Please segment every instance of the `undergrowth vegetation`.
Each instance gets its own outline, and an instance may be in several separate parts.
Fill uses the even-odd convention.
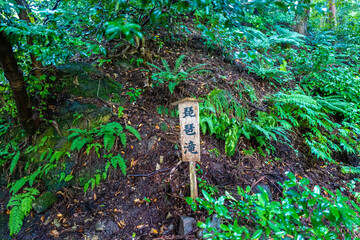
[[[54,150],[46,146],[46,142],[51,139],[44,137],[38,144],[27,147],[23,155],[27,159],[25,170],[30,169],[32,174],[26,175],[9,185],[9,189],[12,196],[7,207],[11,207],[9,225],[11,235],[18,233],[22,225],[22,221],[32,208],[31,204],[35,196],[40,193],[35,187],[39,180],[44,179],[46,175],[53,174],[53,169],[58,169],[57,173],[51,176],[57,178],[57,185],[71,181],[76,174],[72,171],[68,172],[66,166],[72,154],[79,152],[83,153],[90,157],[97,159],[105,159],[104,167],[96,171],[90,179],[83,183],[84,192],[86,193],[89,187],[93,190],[101,181],[106,179],[110,166],[115,169],[120,168],[121,172],[126,176],[126,160],[122,157],[120,153],[115,154],[112,150],[119,140],[122,145],[125,149],[127,141],[127,135],[122,125],[116,122],[112,122],[96,128],[86,129],[69,129],[70,132],[67,138],[70,144],[69,150]],[[2,156],[10,162],[10,175],[12,174],[18,162],[20,154],[20,150],[16,148],[10,148],[9,143],[2,152]],[[137,138],[141,140],[140,132],[128,125],[124,127]],[[18,193],[25,185],[31,188],[25,188],[25,192]]]
[[[198,198],[196,203],[190,198],[186,199],[195,212],[198,209],[205,209],[210,215],[214,215],[221,219],[221,225],[216,227],[212,225],[210,217],[207,218],[205,222],[199,222],[198,226],[206,231],[204,233],[204,238],[218,239],[260,239],[263,237],[274,239],[337,239],[341,238],[347,240],[360,238],[354,237],[358,232],[360,208],[355,202],[347,197],[343,196],[339,189],[335,194],[327,189],[316,186],[312,189],[308,187],[310,181],[304,177],[299,182],[293,173],[287,172],[289,179],[282,183],[283,195],[278,202],[270,200],[267,192],[261,187],[260,193],[252,194],[252,190],[249,185],[245,190],[238,186],[236,197],[226,191],[223,196],[219,196],[217,190],[213,188],[209,192],[209,185],[207,191],[203,188],[202,192],[203,198]]]
[[[143,89],[131,88],[125,93],[133,105],[141,96],[161,87],[166,96],[181,95],[180,85],[200,74],[210,74],[214,79],[223,77],[214,75],[210,69],[217,66],[194,63],[184,55],[179,55],[172,66],[160,53],[165,41],[188,43],[191,38],[200,38],[208,53],[215,53],[264,86],[269,86],[268,94],[258,94],[250,80],[240,79],[232,82],[224,76],[228,89],[216,88],[199,97],[205,101],[200,106],[200,126],[203,135],[208,134],[222,140],[227,158],[255,151],[265,158],[275,153],[277,144],[288,146],[296,153],[301,149],[306,160],[323,165],[335,164],[341,167],[343,173],[355,175],[354,179],[347,183],[348,189],[341,189],[358,200],[360,195],[355,191],[359,173],[360,99],[359,59],[360,41],[360,4],[354,1],[336,1],[314,0],[288,1],[256,0],[252,1],[214,0],[171,1],[167,0],[93,1],[32,1],[29,6],[22,6],[13,1],[0,0],[0,39],[11,47],[2,51],[0,77],[0,165],[5,173],[11,198],[7,206],[11,209],[9,226],[12,237],[20,231],[23,219],[28,216],[42,179],[57,178],[60,185],[72,181],[80,181],[85,193],[107,179],[110,166],[126,175],[126,161],[120,152],[126,148],[129,132],[141,141],[140,133],[129,125],[124,126],[116,121],[89,128],[69,128],[65,135],[66,147],[57,150],[48,146],[49,137],[35,140],[41,131],[31,134],[18,131],[17,116],[23,127],[34,117],[43,123],[55,124],[54,119],[47,119],[48,102],[54,100],[53,89],[56,79],[55,67],[73,59],[90,62],[99,68],[111,63],[118,57],[129,55],[140,70],[145,72],[148,83]],[[300,239],[354,239],[359,230],[359,207],[339,190],[335,193],[317,186],[309,188],[309,180],[304,178],[299,181],[289,172],[289,180],[279,184],[283,189],[280,201],[270,201],[265,191],[253,195],[250,188],[238,190],[238,197],[226,192],[224,196],[214,196],[219,192],[204,184],[203,198],[198,198],[196,203],[189,201],[194,210],[203,209],[210,215],[217,214],[222,220],[221,231],[210,226],[210,219],[198,226],[207,230],[205,236],[214,239],[258,239],[263,236],[279,239],[289,238]],[[67,160],[75,158],[79,166],[86,166],[80,156],[98,160],[102,163],[89,179],[77,179],[76,174],[67,165]],[[22,79],[13,79],[6,69],[5,56],[14,56],[13,72],[24,74]],[[107,102],[97,94],[97,99],[108,106],[117,105],[119,119],[123,118],[125,108],[116,102]],[[296,146],[292,137],[295,133],[303,146]],[[160,106],[156,111],[169,115],[169,110]],[[21,122],[22,113],[30,115],[28,121]],[[23,99],[32,101],[27,104],[18,104]],[[14,86],[23,86],[21,95]],[[345,156],[343,162],[336,158],[340,155]],[[345,160],[356,159],[355,165]],[[244,143],[249,149],[239,149]],[[176,116],[174,109],[170,115]],[[75,77],[74,84],[79,85]]]

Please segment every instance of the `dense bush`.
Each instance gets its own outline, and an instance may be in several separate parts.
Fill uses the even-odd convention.
[[[270,201],[266,191],[262,188],[260,193],[255,194],[251,194],[251,188],[247,186],[246,191],[238,186],[238,196],[234,196],[226,191],[224,196],[215,197],[216,190],[211,192],[202,190],[203,198],[197,198],[195,204],[189,197],[188,201],[194,210],[199,209],[204,209],[210,215],[216,214],[222,220],[222,224],[218,227],[212,225],[209,217],[203,222],[198,223],[199,227],[205,229],[204,238],[219,239],[261,239],[262,235],[272,239],[349,239],[358,239],[360,220],[360,207],[353,201],[342,195],[338,189],[336,195],[327,189],[316,186],[312,189],[308,188],[309,183],[309,179],[303,178],[298,181],[293,173],[286,173],[290,179],[279,185],[283,186],[283,197],[278,201]]]

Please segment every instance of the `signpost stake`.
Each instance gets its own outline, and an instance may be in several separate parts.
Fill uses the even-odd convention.
[[[191,198],[195,200],[198,196],[197,180],[196,177],[196,162],[189,162],[190,181],[190,186]]]
[[[180,132],[181,138],[182,160],[183,161],[189,162],[190,184],[191,198],[195,200],[198,196],[197,182],[196,175],[196,162],[200,162],[200,139],[199,116],[199,102],[203,102],[203,100],[199,100],[192,98],[186,98],[171,104],[174,105],[179,105]]]

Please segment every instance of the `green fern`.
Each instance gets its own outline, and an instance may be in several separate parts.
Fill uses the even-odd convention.
[[[125,133],[122,133],[119,135],[121,144],[125,147],[123,148],[126,148],[127,138],[127,137]]]
[[[235,117],[239,120],[244,120],[248,112],[247,109],[242,106],[228,91],[220,89],[216,89],[214,90],[213,90],[207,95],[206,100],[200,107],[201,107],[201,111],[205,112],[206,114],[215,113],[219,116],[223,113],[227,114],[230,117]]]
[[[32,203],[34,199],[35,201],[35,196],[39,194],[39,190],[32,188],[25,188],[26,193],[19,194],[12,196],[8,203],[7,207],[12,207],[12,208],[10,212],[9,224],[10,234],[12,236],[20,231],[22,226],[24,217],[29,214],[29,213],[32,208]]]
[[[169,65],[167,61],[165,59],[161,59],[163,66],[164,70],[157,66],[151,63],[146,63],[150,66],[158,70],[159,72],[152,73],[151,77],[153,81],[157,84],[167,84],[170,92],[172,94],[176,86],[181,82],[190,79],[190,76],[195,73],[200,71],[201,67],[207,65],[205,64],[200,64],[194,67],[192,67],[186,70],[181,70],[181,66],[186,56],[182,55],[176,60],[175,65],[173,70],[171,70]]]
[[[141,136],[139,132],[134,128],[132,126],[126,125],[126,126],[125,128],[131,133],[139,140],[141,140]]]
[[[348,173],[355,174],[360,174],[360,167],[346,166],[342,166],[341,169],[342,172],[346,174],[350,174]]]
[[[184,55],[182,55],[176,60],[175,65],[173,72],[176,73],[178,73],[181,66],[186,56]],[[168,66],[168,70],[170,69]]]
[[[13,235],[18,233],[21,229],[22,223],[23,225],[23,220],[25,216],[21,210],[20,206],[15,206],[11,209],[9,219],[9,223],[10,235],[13,236]]]
[[[111,158],[111,161],[115,169],[117,169],[116,165],[117,166],[119,166],[123,174],[126,175],[126,160],[122,158],[123,157],[119,154]]]
[[[341,124],[331,121],[329,115],[337,113],[343,114],[345,116],[349,116],[348,109],[351,109],[352,104],[344,101],[339,96],[325,97],[314,97],[307,95],[301,91],[294,91],[287,94],[285,93],[278,93],[268,98],[274,106],[275,114],[288,121],[296,128],[300,127],[304,131],[305,142],[308,146],[312,154],[318,158],[333,162],[332,156],[333,152],[339,152],[344,151],[351,154],[358,154],[356,135],[360,134],[360,130],[356,123],[350,124],[344,121]]]

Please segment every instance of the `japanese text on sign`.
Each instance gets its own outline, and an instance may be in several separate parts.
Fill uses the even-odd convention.
[[[191,161],[196,162],[200,161],[200,148],[199,115],[199,106],[198,102],[194,101],[186,101],[184,102],[180,102],[179,105],[181,137],[182,153],[182,157],[183,161]]]

